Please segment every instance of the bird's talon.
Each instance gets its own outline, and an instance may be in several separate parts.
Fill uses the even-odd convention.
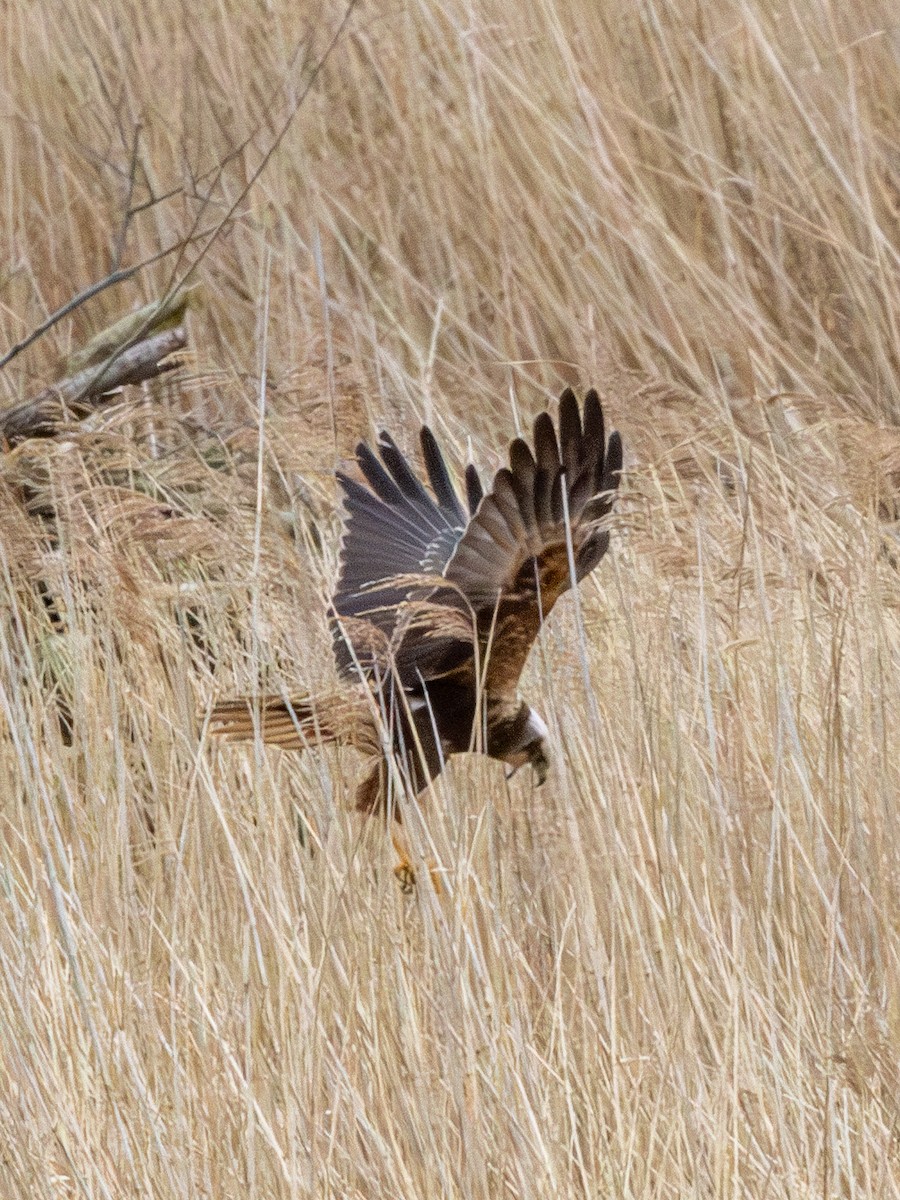
[[[394,873],[399,883],[402,894],[409,895],[416,891],[417,881],[415,868],[408,860],[404,859],[394,867]],[[433,862],[429,862],[429,872],[435,893],[441,895],[443,891],[439,869]]]
[[[394,867],[394,873],[399,883],[402,894],[407,895],[412,894],[415,889],[416,883],[416,876],[414,867],[407,861],[402,861]]]

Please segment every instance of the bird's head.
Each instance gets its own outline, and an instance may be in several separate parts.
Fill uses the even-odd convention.
[[[550,768],[549,731],[544,721],[534,709],[528,708],[526,719],[522,724],[520,733],[515,742],[503,755],[503,759],[511,768],[507,775],[508,780],[523,766],[529,764],[535,772],[537,786],[541,786],[546,780]]]

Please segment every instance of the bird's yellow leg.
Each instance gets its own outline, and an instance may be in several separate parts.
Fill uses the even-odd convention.
[[[398,856],[399,861],[394,868],[394,873],[399,882],[401,890],[404,894],[410,894],[414,891],[416,884],[416,871],[412,861],[406,840],[396,826],[392,829],[391,837],[394,848]],[[440,895],[442,891],[439,872],[436,862],[429,860],[428,865],[433,887],[436,893]]]

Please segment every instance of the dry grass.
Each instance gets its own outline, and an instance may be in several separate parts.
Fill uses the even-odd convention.
[[[192,327],[196,356],[184,380],[66,440],[6,455],[0,476],[0,1192],[5,1197],[868,1197],[899,1195],[900,623],[894,499],[900,479],[900,165],[897,7],[874,0],[844,5],[537,3],[420,3],[362,7],[272,161],[198,271],[205,299]],[[346,811],[355,765],[352,753],[300,758],[207,742],[194,719],[198,705],[264,681],[302,690],[334,683],[323,616],[338,540],[332,468],[382,418],[408,441],[427,416],[462,465],[469,439],[480,463],[495,465],[507,437],[566,382],[600,384],[632,466],[613,552],[581,594],[590,696],[571,597],[554,614],[524,680],[554,729],[556,769],[542,792],[485,760],[457,761],[412,824],[418,851],[444,864],[445,894],[399,895],[385,838]],[[129,222],[123,261],[136,262],[225,212],[260,161],[304,74],[293,53],[305,37],[320,51],[342,14],[336,6],[70,2],[62,9],[6,0],[0,95],[0,346],[10,345],[112,263],[127,197],[135,124],[142,121],[133,204],[174,191]],[[171,258],[77,312],[2,373],[4,404],[53,376],[54,357],[166,285]],[[56,546],[21,507],[25,482],[30,505],[60,514]],[[208,171],[246,137],[205,203]],[[63,745],[59,697],[74,710],[72,746]],[[41,579],[63,617],[55,626],[36,588]]]

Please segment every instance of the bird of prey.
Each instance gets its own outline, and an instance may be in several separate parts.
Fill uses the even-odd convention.
[[[608,522],[622,466],[622,442],[616,431],[607,440],[597,391],[588,390],[582,407],[570,388],[560,397],[558,428],[547,411],[536,417],[531,446],[519,436],[511,442],[508,461],[485,492],[474,465],[465,474],[466,508],[462,505],[436,439],[428,426],[421,429],[421,449],[430,492],[387,432],[380,432],[376,453],[363,441],[355,453],[364,482],[339,471],[346,504],[339,579],[329,615],[338,669],[348,686],[333,695],[238,699],[213,707],[210,730],[233,741],[261,736],[265,742],[298,750],[334,740],[354,746],[370,760],[356,791],[356,808],[368,814],[400,811],[389,799],[398,780],[417,795],[440,773],[450,755],[477,750],[516,768],[530,763],[540,784],[548,773],[548,730],[541,716],[518,696],[518,683],[532,643],[558,598],[597,566],[609,546]],[[402,850],[397,875],[408,884],[415,876]]]

